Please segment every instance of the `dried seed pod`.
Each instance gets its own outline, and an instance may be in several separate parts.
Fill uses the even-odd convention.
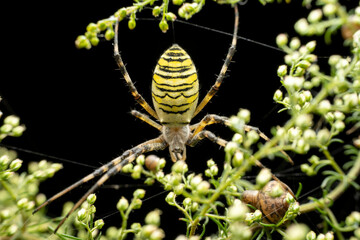
[[[263,214],[264,221],[271,223],[276,223],[283,218],[290,204],[286,200],[286,194],[289,192],[293,197],[294,195],[290,188],[286,184],[278,182],[273,180],[266,184],[261,191],[255,190],[248,190],[244,191],[241,200],[245,203],[247,203],[255,207],[260,210]],[[272,197],[271,193],[275,187],[276,188],[280,187],[283,191],[282,195],[277,197]]]

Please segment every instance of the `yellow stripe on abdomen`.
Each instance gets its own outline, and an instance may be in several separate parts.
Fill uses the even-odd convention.
[[[189,124],[197,105],[199,90],[199,86],[195,67],[189,55],[180,47],[176,43],[163,53],[163,54],[160,58],[154,72],[152,84],[152,97],[155,110],[162,124],[167,125],[180,125]]]

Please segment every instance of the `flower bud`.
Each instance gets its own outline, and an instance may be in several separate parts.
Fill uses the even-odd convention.
[[[232,139],[232,143],[233,142],[240,144],[243,142],[243,136],[241,134],[237,133],[235,133]]]
[[[324,114],[331,110],[331,105],[330,101],[326,99],[327,100],[322,100],[319,104],[317,109],[319,113]]]
[[[182,174],[187,172],[188,171],[188,167],[185,161],[180,161],[182,160],[175,162],[172,167],[172,170],[173,172]]]
[[[283,95],[282,91],[278,89],[274,94],[273,99],[276,101],[282,101],[283,99]]]
[[[263,168],[257,176],[256,179],[256,184],[260,186],[261,187],[265,186],[272,178],[272,175],[270,169],[266,168]]]
[[[306,240],[316,240],[316,233],[313,231],[311,231],[307,233],[306,236]]]
[[[77,215],[77,219],[80,223],[81,222],[86,219],[87,216],[86,209],[82,208],[78,211]]]
[[[228,212],[227,214],[230,219],[233,220],[243,221],[246,217],[246,213],[250,212],[249,211],[249,208],[243,203],[239,200],[235,200],[233,205],[229,207]]]
[[[17,171],[22,165],[22,163],[23,161],[19,159],[15,159],[17,160],[14,160],[11,162],[9,167],[11,171]]]
[[[323,6],[323,11],[324,15],[328,17],[329,16],[331,16],[335,14],[337,10],[337,9],[336,5],[332,3],[329,3]]]
[[[145,223],[149,225],[161,226],[160,225],[160,215],[162,214],[161,210],[157,209],[156,209],[152,211],[147,214],[145,218]]]
[[[14,127],[18,126],[20,122],[20,118],[14,115],[10,115],[8,116],[4,119],[4,123],[7,124],[8,124]]]
[[[301,46],[301,42],[300,42],[299,38],[295,37],[293,38],[292,38],[289,45],[291,49],[295,50],[299,48]]]
[[[152,14],[154,17],[158,17],[159,16],[161,12],[161,8],[159,6],[155,6],[153,9]]]
[[[289,240],[300,240],[305,239],[308,232],[309,232],[309,228],[304,224],[293,224],[289,226],[286,231],[287,236],[286,239]]]
[[[304,35],[308,34],[309,30],[309,24],[305,18],[303,18],[299,19],[295,24],[294,27],[295,29],[299,34]]]
[[[133,194],[134,198],[138,198],[140,199],[144,198],[145,194],[145,190],[143,189],[139,189],[135,190]]]
[[[169,29],[169,26],[166,20],[164,19],[162,19],[159,24],[159,26],[160,30],[164,33],[168,31],[167,30]]]
[[[196,190],[200,195],[207,194],[210,188],[210,186],[209,182],[205,181],[202,181],[197,185]]]
[[[174,203],[175,199],[176,196],[174,192],[169,192],[165,199],[170,205]]]
[[[315,23],[320,21],[322,17],[322,10],[320,9],[314,9],[316,10],[312,10],[309,14],[308,17],[308,21],[311,23]]]
[[[243,152],[239,151],[237,151],[234,155],[232,159],[232,165],[235,167],[240,167],[242,164],[244,159],[244,155]]]
[[[119,211],[124,211],[129,207],[129,203],[127,199],[125,197],[121,197],[121,198],[118,202],[116,206]]]
[[[240,109],[237,115],[238,118],[242,120],[246,123],[250,121],[250,111],[246,109]]]
[[[279,34],[276,38],[276,44],[280,47],[281,47],[285,46],[288,42],[288,38],[286,34]]]
[[[135,18],[130,18],[130,20],[128,22],[128,27],[131,31],[132,30],[136,27],[136,22]]]
[[[108,40],[108,41],[113,39],[115,35],[114,30],[112,28],[108,28],[105,33],[105,39]]]
[[[90,194],[87,198],[87,202],[92,205],[93,204],[95,203],[96,199],[96,195],[94,194]]]
[[[306,44],[306,48],[308,51],[310,53],[314,51],[316,47],[316,41],[314,40],[315,41],[311,41]],[[312,58],[314,58],[313,56],[315,56],[315,59],[314,59],[310,62],[314,62],[316,60],[316,56],[315,55],[311,55]]]
[[[317,140],[322,144],[326,144],[330,138],[331,135],[328,129],[324,128],[325,129],[321,129],[317,134]]]

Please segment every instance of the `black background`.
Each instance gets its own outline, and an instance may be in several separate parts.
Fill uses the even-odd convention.
[[[121,7],[131,5],[130,1],[112,1],[105,4],[61,1],[48,3],[27,2],[2,8],[11,16],[3,19],[2,70],[0,93],[3,99],[1,109],[6,114],[17,114],[28,129],[20,139],[8,139],[2,143],[49,155],[48,160],[63,163],[64,169],[43,185],[41,190],[49,197],[130,148],[144,141],[158,136],[158,131],[132,116],[130,110],[135,109],[145,112],[133,99],[114,61],[112,43],[101,39],[99,46],[89,50],[77,50],[74,43],[77,36],[84,33],[87,24],[108,17]],[[198,71],[201,89],[200,96],[204,96],[219,72],[231,41],[231,36],[176,22],[172,31],[172,26],[165,35],[158,29],[158,21],[140,20],[151,16],[151,10],[146,9],[138,15],[137,27],[133,31],[128,30],[126,20],[120,24],[120,50],[128,71],[140,93],[152,104],[150,94],[152,72],[160,55],[175,41],[185,49],[193,59]],[[269,135],[271,126],[283,124],[286,118],[286,113],[277,114],[279,107],[272,101],[273,93],[281,86],[275,70],[283,61],[284,53],[255,43],[239,39],[236,53],[230,66],[230,71],[219,92],[210,103],[193,121],[198,121],[207,113],[229,116],[237,113],[239,108],[248,108],[252,113],[251,125],[256,126]],[[240,19],[239,36],[273,46],[278,33],[286,32],[294,36],[293,23],[308,12],[298,0],[291,4],[271,4],[264,7],[256,1],[250,1],[240,8]],[[143,181],[133,181],[130,177],[118,175],[109,180],[103,189],[98,191],[97,217],[104,217],[105,224],[120,226],[118,214],[106,218],[109,213],[114,212],[116,203],[122,195],[129,196]],[[233,28],[233,10],[228,6],[220,6],[209,0],[201,12],[190,19],[191,23],[231,33]],[[224,154],[222,149],[205,139],[198,147],[188,150],[187,161],[190,170],[200,172],[206,167],[206,160],[213,158],[221,166]],[[59,216],[61,204],[68,200],[76,201],[92,184],[86,184],[49,206],[49,216]],[[143,201],[146,211],[155,208],[163,208],[166,192],[159,196],[153,195],[162,192],[160,187],[147,188],[149,200]],[[164,211],[163,222],[171,219],[178,232],[167,232],[168,239],[180,232],[185,234],[185,224],[176,224],[180,213]],[[295,166],[292,170],[294,177],[284,176],[283,180],[296,189],[301,173]],[[222,126],[210,126],[210,130],[226,139],[231,139],[232,132]],[[20,158],[26,163],[32,160],[38,161],[44,157],[19,151]],[[327,57],[344,49],[319,47],[318,54]],[[276,163],[267,163],[276,167],[275,172],[291,167],[277,159]],[[169,160],[168,149],[157,154]],[[67,158],[68,162],[49,157]],[[113,184],[120,186],[119,190],[112,188]],[[173,227],[164,224],[165,231]],[[323,40],[318,38],[319,45],[323,45]],[[326,58],[319,61],[327,62]]]

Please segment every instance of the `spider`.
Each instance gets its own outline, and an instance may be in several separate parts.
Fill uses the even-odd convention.
[[[155,111],[138,92],[132,81],[122,60],[118,47],[118,21],[115,25],[114,50],[114,58],[135,100],[154,118],[160,122],[160,124],[153,120],[147,115],[135,110],[131,111],[132,115],[144,121],[161,132],[160,136],[140,144],[126,151],[120,156],[114,159],[68,187],[53,196],[34,210],[33,214],[50,203],[78,186],[91,180],[98,176],[102,176],[78,201],[57,226],[55,232],[59,229],[69,216],[73,212],[85,201],[87,197],[97,189],[112,176],[121,171],[123,166],[133,161],[140,155],[152,151],[162,150],[168,147],[172,161],[186,160],[186,146],[194,146],[202,139],[206,138],[225,148],[227,141],[218,137],[210,131],[203,129],[208,125],[218,123],[229,125],[229,118],[212,114],[208,114],[198,123],[190,125],[190,121],[202,110],[217,92],[224,78],[236,48],[239,19],[238,9],[235,3],[234,8],[235,15],[234,26],[232,41],[225,60],[220,72],[214,84],[200,103],[197,106],[199,95],[199,86],[196,69],[190,57],[179,45],[175,44],[165,51],[159,60],[154,72],[152,84],[152,97]],[[256,128],[244,124],[244,131],[256,130],[262,138],[268,140],[268,138]]]

